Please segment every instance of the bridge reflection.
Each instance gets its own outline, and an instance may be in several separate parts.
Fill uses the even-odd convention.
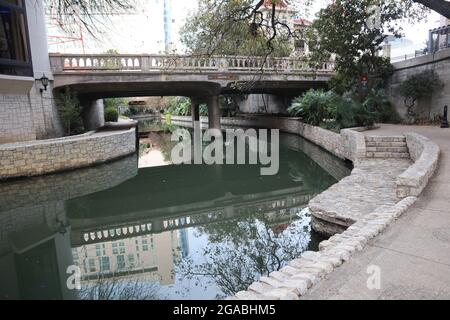
[[[264,214],[272,214],[274,221],[282,217],[279,213],[290,208],[306,206],[309,201],[323,185],[333,183],[334,179],[324,172],[323,179],[315,179],[307,174],[307,169],[304,175],[291,179],[296,174],[294,162],[285,166],[278,176],[260,176],[258,166],[169,166],[140,169],[137,176],[113,188],[104,191],[67,201],[66,205],[68,217],[72,228],[72,245],[79,245],[112,240],[145,234],[159,233],[191,226],[197,226],[217,221],[224,221],[247,214],[259,213]]]

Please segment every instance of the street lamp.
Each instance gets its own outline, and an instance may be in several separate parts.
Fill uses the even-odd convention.
[[[49,83],[49,81],[48,77],[44,76],[46,75],[44,73],[43,76],[39,79],[41,82],[44,88],[43,90],[41,87],[40,92],[43,93],[43,91],[47,91],[47,87]]]
[[[449,128],[448,115],[448,106],[444,106],[444,109],[443,120],[441,124],[441,128]]]

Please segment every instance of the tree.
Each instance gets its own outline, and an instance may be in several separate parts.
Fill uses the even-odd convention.
[[[295,38],[300,38],[300,31],[295,31],[278,11],[285,6],[285,2],[281,0],[261,0],[256,2],[252,0],[200,0],[198,10],[188,18],[186,23],[181,32],[181,40],[191,53],[202,55],[222,54],[226,55],[287,56],[292,52],[292,43]],[[309,0],[295,1],[296,14],[299,14],[302,7],[312,2]]]
[[[426,7],[444,16],[449,19],[450,19],[450,2],[447,0],[414,0],[414,2],[421,4]]]
[[[80,32],[78,31],[79,25],[91,35],[96,38],[96,33],[100,31],[101,27],[104,27],[109,16],[130,12],[136,5],[136,0],[44,0],[46,8],[54,11],[57,17],[57,21],[62,29],[68,33]]]
[[[56,102],[58,106],[59,113],[65,129],[67,135],[78,134],[84,131],[82,120],[81,116],[82,108],[79,101],[74,93],[69,89],[71,88],[66,88],[65,90],[56,94]]]
[[[413,111],[414,106],[417,101],[423,99],[430,98],[434,92],[438,89],[443,87],[444,85],[436,73],[432,70],[426,70],[422,72],[413,75],[400,84],[399,91],[400,95],[404,97],[404,103],[407,108],[407,116],[413,118],[417,115]]]
[[[369,89],[381,85],[392,71],[390,61],[378,55],[389,33],[401,38],[402,32],[400,22],[406,19],[414,21],[423,17],[423,9],[411,1],[386,0],[382,1],[374,0],[337,0],[319,12],[318,18],[313,24],[309,31],[308,37],[313,53],[310,62],[319,65],[334,56],[336,65],[337,76],[332,80],[332,85],[337,92],[341,93],[357,86],[362,75],[367,75],[369,79]]]

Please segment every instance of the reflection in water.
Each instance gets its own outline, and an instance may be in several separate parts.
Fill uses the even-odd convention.
[[[212,284],[221,289],[217,298],[234,294],[241,290],[246,290],[251,283],[261,276],[280,269],[289,261],[298,257],[310,245],[315,248],[316,243],[311,243],[311,232],[308,218],[296,209],[290,209],[290,218],[283,223],[277,222],[273,223],[264,215],[260,217],[250,216],[240,220],[222,223],[213,223],[197,229],[199,236],[206,235],[210,242],[198,252],[203,256],[203,261],[196,261],[192,256],[179,261],[178,270],[181,275],[195,281],[196,286],[202,286],[205,290]],[[297,213],[301,216],[300,220],[295,221]],[[185,288],[188,293],[189,288]]]
[[[306,206],[310,199],[350,171],[341,162],[297,137],[285,136],[284,145],[280,151],[280,172],[275,176],[260,176],[258,166],[167,166],[136,169],[136,157],[93,168],[39,178],[0,183],[0,296],[4,299],[18,298],[81,299],[207,299],[220,298],[244,289],[257,278],[279,268],[308,248],[315,249],[319,240],[311,230]],[[66,272],[68,267],[75,264],[80,267],[82,290],[72,290],[67,285],[70,275]]]

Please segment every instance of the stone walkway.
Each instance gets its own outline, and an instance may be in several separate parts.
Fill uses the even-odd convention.
[[[413,162],[409,159],[366,159],[361,161],[355,167],[351,175],[345,178],[321,194],[317,196],[310,202],[309,206],[316,216],[320,216],[327,221],[336,224],[340,224],[344,225],[344,230],[351,225],[372,212],[379,207],[385,205],[395,205],[398,201],[396,194],[396,178],[409,167]],[[323,226],[321,231],[327,233],[324,229],[328,228]]]
[[[350,261],[338,268],[325,279],[310,289],[302,299],[450,299],[450,156],[450,130],[437,127],[421,126],[405,126],[383,125],[379,129],[365,133],[368,135],[401,135],[407,132],[416,132],[425,136],[437,143],[441,149],[441,157],[438,170],[419,199],[400,219],[389,226],[384,233],[369,242],[366,248],[361,252],[355,253]],[[367,271],[375,269],[380,271],[381,285],[379,289],[368,289],[367,283],[371,275]]]

